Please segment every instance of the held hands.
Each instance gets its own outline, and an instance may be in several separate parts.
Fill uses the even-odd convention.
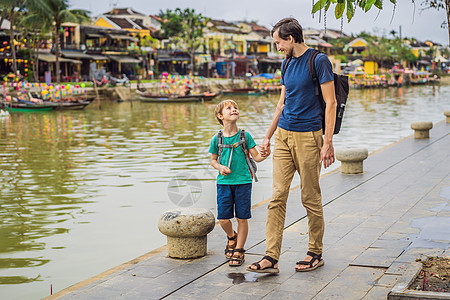
[[[330,166],[335,162],[334,149],[334,148],[331,142],[327,143],[328,142],[324,142],[323,146],[321,150],[320,156],[320,162],[323,163],[324,168],[326,168]]]
[[[259,146],[259,151],[261,156],[263,157],[267,157],[269,156],[271,152],[270,147],[270,140],[266,138],[265,138],[262,143],[263,144]]]
[[[227,166],[219,165],[219,168],[218,169],[221,175],[225,176],[230,173],[231,173],[231,171]]]

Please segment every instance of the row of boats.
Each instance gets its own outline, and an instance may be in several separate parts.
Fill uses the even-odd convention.
[[[267,91],[259,89],[251,88],[234,88],[232,89],[224,90],[217,93],[207,93],[195,94],[179,95],[171,94],[167,95],[161,94],[154,94],[149,92],[145,92],[138,90],[136,91],[137,95],[137,99],[143,102],[200,102],[209,101],[221,94],[224,95],[250,95],[248,96],[257,95],[262,95],[267,93]]]
[[[28,112],[41,111],[64,110],[81,110],[94,101],[96,97],[82,97],[67,99],[62,99],[59,101],[47,101],[35,95],[29,95],[27,98],[18,100],[17,98],[9,97],[4,97],[0,99],[0,107],[6,111],[13,112]],[[136,98],[143,102],[167,103],[170,102],[201,102],[210,101],[217,96],[221,94],[226,95],[262,95],[267,93],[267,91],[253,88],[236,88],[214,93],[208,93],[179,95],[174,95],[152,94],[151,92],[136,90]]]
[[[83,97],[83,98],[61,101],[57,102],[49,101],[44,101],[41,99],[33,98],[26,100],[20,100],[10,99],[8,102],[5,98],[0,100],[0,107],[6,111],[13,112],[30,112],[41,111],[64,110],[81,110],[83,109],[95,100],[96,97]]]

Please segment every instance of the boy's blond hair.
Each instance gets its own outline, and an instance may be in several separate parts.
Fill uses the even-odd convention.
[[[231,104],[232,105],[238,107],[237,103],[233,100],[229,99],[227,99],[222,101],[216,106],[215,110],[215,114],[216,118],[221,125],[223,126],[223,122],[222,121],[218,116],[219,114],[223,114],[223,110],[226,106]]]

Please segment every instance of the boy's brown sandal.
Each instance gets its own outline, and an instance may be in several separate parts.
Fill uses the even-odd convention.
[[[235,248],[234,251],[233,255],[230,260],[229,262],[229,266],[234,267],[241,266],[245,261],[245,250],[243,249]]]
[[[228,241],[227,242],[226,248],[224,252],[225,252],[225,257],[230,260],[233,255],[235,248],[237,244],[237,234],[234,230],[234,235],[233,237],[229,237],[227,236]],[[231,243],[231,245],[230,246],[230,241],[235,241]]]

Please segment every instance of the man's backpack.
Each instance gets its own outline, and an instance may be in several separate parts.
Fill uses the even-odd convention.
[[[240,130],[239,142],[232,144],[224,144],[223,132],[220,129],[217,135],[218,155],[217,161],[220,163],[221,161],[221,155],[224,148],[231,148],[231,152],[230,157],[228,163],[228,168],[230,168],[233,153],[234,149],[240,146],[243,152],[252,177],[255,179],[255,182],[259,182],[256,175],[257,167],[256,162],[251,157],[249,152],[247,148],[246,139],[246,135],[244,130]]]
[[[337,103],[336,112],[336,118],[334,130],[334,134],[339,133],[343,117],[343,115],[348,97],[349,91],[348,76],[340,75],[333,73],[334,77],[334,82],[336,99]],[[309,57],[308,62],[308,68],[313,81],[315,85],[315,95],[319,97],[320,102],[324,116],[322,122],[323,133],[325,133],[325,109],[326,105],[321,92],[319,80],[318,80],[315,67],[315,59],[318,54],[321,53],[319,50],[313,49],[313,51]],[[284,78],[285,71],[292,57],[287,58],[282,71],[282,77]]]

